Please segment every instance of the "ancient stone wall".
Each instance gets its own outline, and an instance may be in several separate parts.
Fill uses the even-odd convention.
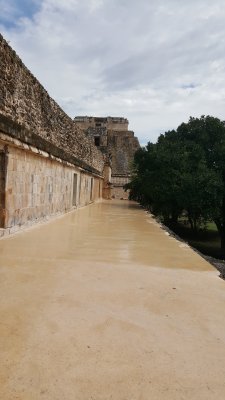
[[[78,127],[84,131],[85,131],[89,128],[105,128],[108,130],[112,130],[123,131],[128,130],[128,126],[129,122],[126,118],[118,117],[96,117],[82,116],[78,116],[74,118],[74,122]]]
[[[0,145],[0,226],[1,228],[4,224],[4,219],[5,201],[5,173],[6,161],[4,148],[3,146],[1,147]]]
[[[140,147],[138,139],[134,136],[134,132],[130,131],[108,131],[108,148],[111,155],[112,161],[112,176],[117,175],[130,175],[131,171],[134,154],[139,147]]]
[[[114,186],[112,189],[112,198],[124,200],[128,200],[129,198],[129,191],[126,191],[122,188],[124,187],[118,186]]]
[[[85,132],[86,134],[90,139],[94,145],[98,146],[101,151],[102,152],[106,154],[108,150],[108,139],[107,128],[105,127],[97,127],[99,128],[88,127]]]
[[[30,134],[26,136],[35,135],[41,139],[42,150],[46,149],[42,147],[48,143],[64,151],[64,155],[66,154],[74,157],[79,160],[81,160],[89,166],[102,173],[104,163],[102,155],[85,134],[75,125],[73,121],[58,105],[48,94],[44,88],[25,66],[20,59],[7,43],[0,34],[0,55],[1,59],[0,68],[0,114],[8,118],[8,120],[18,124]]]
[[[138,139],[134,136],[134,132],[128,130],[128,120],[124,118],[116,118],[108,117],[104,118],[98,117],[76,117],[74,120],[86,134],[92,141],[101,151],[105,155],[109,154],[112,162],[112,175],[119,175],[117,174],[129,175],[131,172],[134,154],[140,146]]]
[[[128,174],[127,176],[122,175],[124,176],[115,175],[117,176],[113,176],[111,181],[113,185],[119,186],[123,187],[126,184],[130,182],[130,178]]]
[[[78,125],[101,151],[108,162],[111,163],[112,172],[112,176],[110,180],[112,184],[111,186],[107,186],[107,180],[103,190],[105,198],[109,198],[111,196],[114,198],[123,198],[128,199],[129,193],[124,191],[123,186],[130,181],[133,159],[135,153],[140,146],[138,139],[134,136],[134,132],[128,130],[128,120],[124,118],[106,117],[107,118],[97,117],[91,117],[86,116],[82,117],[76,117],[74,120]],[[106,194],[106,192],[110,192],[110,194]]]
[[[81,173],[80,177],[79,186],[79,201],[80,205],[87,205],[91,203],[91,202],[101,198],[102,194],[102,192],[103,180],[97,178],[90,175],[84,174],[86,173]]]
[[[128,130],[128,125],[129,123],[127,119],[123,118],[117,118],[109,117],[108,120],[107,129],[110,130],[120,131],[124,131]]]
[[[118,199],[128,199],[129,197],[129,191],[126,191],[123,189],[124,185],[130,182],[130,177],[129,175],[125,176],[124,175],[120,176],[118,175],[114,175],[112,178],[112,197]]]
[[[101,198],[102,179],[85,172],[76,167],[65,162],[61,162],[51,158],[48,154],[41,154],[36,150],[31,151],[28,149],[12,145],[5,145],[6,142],[0,141],[0,152],[4,157],[0,158],[0,168],[3,187],[4,185],[4,206],[0,210],[0,227],[10,231],[8,233],[16,231],[22,225],[32,224],[49,216],[65,213],[75,207],[83,206]],[[7,167],[5,170],[5,163]],[[0,235],[4,232],[0,232]]]

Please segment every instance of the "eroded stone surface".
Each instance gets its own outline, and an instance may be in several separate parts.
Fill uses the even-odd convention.
[[[1,332],[0,339],[1,360],[0,371],[1,398],[5,400],[26,400],[35,399],[58,400],[110,400],[160,400],[223,400],[225,389],[224,375],[225,359],[225,310],[225,282],[218,278],[218,273],[203,259],[189,248],[166,234],[152,218],[134,203],[112,200],[83,208],[50,223],[0,241],[1,302],[0,307]]]
[[[81,130],[75,126],[73,121],[59,106],[49,95],[45,89],[25,66],[15,52],[11,48],[0,34],[0,52],[1,56],[0,71],[0,115],[6,116],[9,120],[21,125],[21,129],[25,128],[29,134],[30,140],[34,141],[34,146],[38,145],[38,137],[40,137],[41,150],[51,151],[51,147],[49,143],[57,148],[61,149],[66,153],[86,163],[101,173],[103,169],[104,162],[101,154]]]
[[[132,171],[132,166],[135,152],[140,148],[139,142],[133,131],[128,130],[129,121],[125,118],[105,117],[97,117],[79,116],[74,119],[75,125],[85,133],[102,152],[104,156],[109,158],[111,162],[112,172],[112,188],[111,193],[113,198],[123,198],[127,199],[129,195],[129,192],[125,192],[123,188],[130,180]]]
[[[29,225],[51,216],[61,214],[69,211],[74,207],[80,207],[88,204],[101,198],[102,188],[102,180],[98,177],[87,173],[71,164],[63,162],[52,157],[43,155],[34,148],[33,151],[12,145],[5,145],[5,141],[2,141],[0,136],[0,228],[4,228],[5,231],[0,232],[0,236],[5,235],[26,225]]]

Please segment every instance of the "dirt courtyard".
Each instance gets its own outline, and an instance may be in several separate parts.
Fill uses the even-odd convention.
[[[218,277],[219,273],[209,264],[186,245],[169,236],[153,218],[133,202],[113,200],[95,204],[75,211],[55,220],[1,240],[0,247],[0,400],[193,400],[225,400],[225,282]]]

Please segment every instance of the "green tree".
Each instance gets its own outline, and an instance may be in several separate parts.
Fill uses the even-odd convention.
[[[190,118],[188,123],[183,123],[175,130],[166,132],[164,135],[160,135],[156,144],[150,143],[144,148],[139,149],[135,155],[133,179],[127,187],[131,189],[131,196],[145,206],[149,207],[155,215],[161,215],[166,223],[170,220],[176,221],[179,215],[185,211],[188,216],[192,229],[196,231],[199,221],[213,220],[217,226],[221,241],[221,255],[225,258],[225,125],[219,119],[209,116],[198,118]]]
[[[191,117],[187,124],[182,124],[178,127],[177,132],[180,138],[188,144],[193,144],[201,150],[201,162],[204,163],[204,167],[199,177],[199,181],[192,188],[196,190],[203,185],[202,194],[200,201],[201,214],[206,218],[213,220],[217,227],[221,240],[221,256],[225,258],[225,127],[224,123],[217,118],[209,116],[202,116],[200,119]]]

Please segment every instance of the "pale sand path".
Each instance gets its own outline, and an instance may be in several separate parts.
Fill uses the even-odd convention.
[[[147,213],[136,205],[125,201],[108,201],[78,210],[54,221],[0,241],[0,319],[1,323],[0,336],[1,361],[0,366],[0,400],[110,400],[225,400],[225,282],[218,277],[218,272],[197,254],[166,234]]]

